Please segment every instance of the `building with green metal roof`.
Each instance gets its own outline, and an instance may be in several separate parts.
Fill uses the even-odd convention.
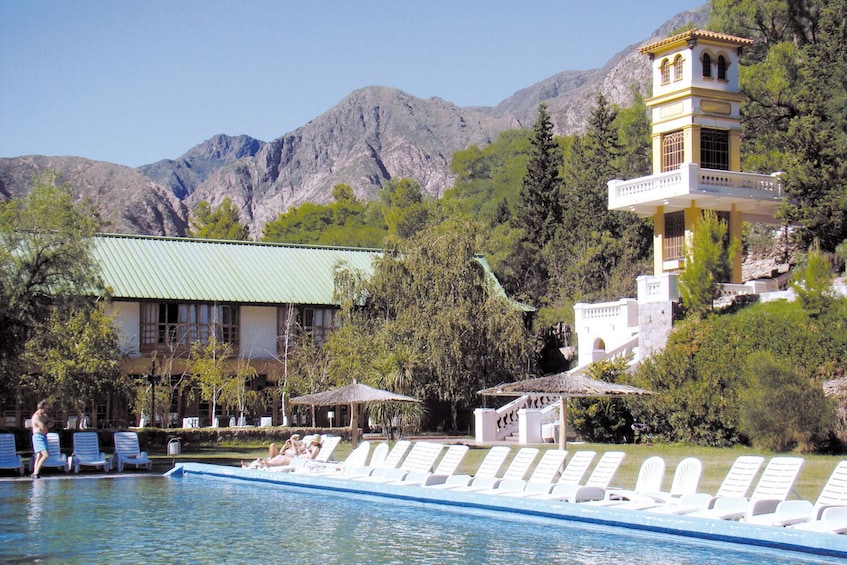
[[[374,261],[381,256],[381,250],[147,236],[102,234],[94,238],[93,254],[111,298],[107,307],[122,335],[123,369],[127,374],[143,376],[150,373],[153,359],[159,375],[173,377],[185,373],[187,355],[191,345],[197,342],[205,343],[214,335],[218,341],[230,344],[236,354],[230,361],[234,373],[239,361],[247,360],[259,376],[257,387],[272,386],[281,381],[284,370],[283,361],[297,331],[309,333],[321,344],[334,328],[340,308],[334,294],[335,271],[341,267],[361,271],[366,277],[373,272]],[[506,295],[483,258],[478,257],[497,291]],[[171,406],[171,418],[177,421],[186,413],[181,406]],[[278,409],[274,406],[272,420],[279,424]],[[515,304],[527,312],[533,308]]]

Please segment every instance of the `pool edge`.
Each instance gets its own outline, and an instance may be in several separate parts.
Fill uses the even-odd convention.
[[[421,487],[371,483],[342,478],[313,476],[306,474],[280,473],[234,467],[185,462],[165,473],[165,477],[202,476],[250,482],[260,484],[270,484],[364,496],[386,498],[477,510],[485,510],[630,529],[646,532],[653,532],[703,540],[790,551],[828,557],[847,558],[847,536],[812,532],[722,520],[652,514],[643,511],[625,510],[561,502],[504,497]]]

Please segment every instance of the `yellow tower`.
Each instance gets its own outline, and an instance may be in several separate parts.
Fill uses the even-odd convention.
[[[654,275],[680,271],[684,266],[684,242],[690,238],[697,221],[703,210],[713,210],[728,222],[730,237],[740,239],[742,220],[773,222],[774,214],[782,196],[781,185],[777,176],[742,173],[740,160],[741,104],[746,97],[739,89],[739,58],[743,47],[752,44],[752,40],[695,29],[641,47],[640,52],[649,56],[652,62],[653,96],[646,100],[652,117],[653,175],[627,181],[614,180],[609,182],[609,209],[628,210],[654,219]],[[723,282],[741,282],[741,258],[737,257],[732,270],[732,280]]]

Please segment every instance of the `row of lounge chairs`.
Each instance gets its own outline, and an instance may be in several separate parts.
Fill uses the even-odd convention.
[[[666,467],[662,457],[651,457],[642,462],[634,489],[625,489],[615,482],[615,475],[625,456],[624,452],[610,451],[603,454],[586,480],[582,480],[596,456],[596,452],[583,450],[570,454],[561,450],[547,450],[533,469],[540,450],[533,448],[520,448],[501,475],[500,470],[512,450],[506,446],[491,447],[474,475],[455,474],[468,448],[461,445],[446,446],[432,442],[410,442],[402,439],[390,451],[387,443],[377,444],[369,461],[370,443],[364,442],[343,462],[329,462],[308,472],[365,482],[412,486],[496,496],[529,498],[583,503],[615,509],[697,517],[707,519],[740,520],[748,523],[847,534],[847,461],[840,462],[823,488],[817,502],[789,499],[804,461],[801,457],[771,457],[757,481],[755,480],[766,459],[758,456],[741,456],[737,458],[714,495],[699,492],[699,485],[703,470],[702,461],[693,457],[685,458],[676,466],[669,490],[662,490]]]
[[[114,455],[110,456],[100,450],[98,434],[94,432],[77,432],[73,434],[73,453],[69,456],[62,452],[59,433],[51,432],[47,434],[48,458],[41,468],[56,468],[68,473],[71,469],[78,474],[81,468],[89,467],[109,472],[114,466],[119,473],[128,465],[149,470],[152,468],[152,462],[145,451],[140,450],[137,432],[114,432]],[[23,475],[25,471],[22,457],[17,452],[14,434],[0,434],[0,469],[13,469]],[[33,459],[28,462],[32,472]]]

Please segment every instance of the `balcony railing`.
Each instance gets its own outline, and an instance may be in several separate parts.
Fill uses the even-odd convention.
[[[628,180],[613,180],[609,182],[609,208],[619,210],[645,203],[661,203],[665,200],[675,197],[707,193],[712,195],[769,201],[780,200],[784,197],[781,180],[777,174],[769,175],[708,169],[701,169],[697,163],[683,163],[679,169],[645,177]]]

